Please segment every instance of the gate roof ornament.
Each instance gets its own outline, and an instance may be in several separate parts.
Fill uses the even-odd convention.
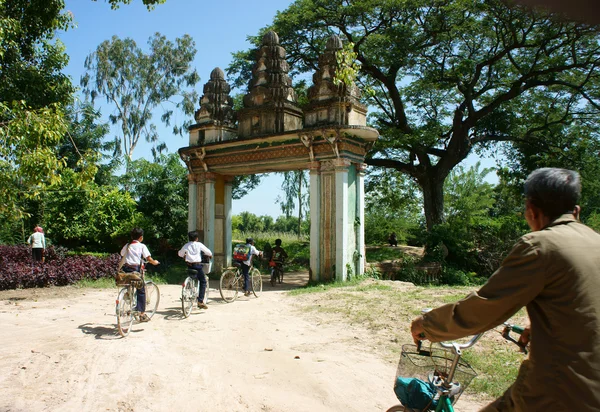
[[[191,171],[208,171],[225,175],[248,174],[305,169],[309,168],[312,162],[337,159],[344,159],[362,165],[366,154],[378,136],[378,131],[366,125],[366,107],[360,103],[360,91],[356,85],[335,85],[333,81],[338,65],[335,53],[342,48],[342,42],[338,36],[332,36],[328,39],[324,53],[319,59],[319,68],[313,76],[313,84],[308,90],[309,102],[304,111],[298,106],[291,80],[288,75],[289,67],[285,59],[286,51],[280,44],[278,35],[271,30],[263,36],[262,45],[257,51],[248,91],[243,100],[244,107],[234,114],[229,94],[230,88],[224,79],[224,72],[217,67],[211,74],[209,82],[205,85],[200,108],[196,113],[197,124],[190,127],[190,146],[179,149],[180,155]],[[237,117],[237,130],[233,123]]]

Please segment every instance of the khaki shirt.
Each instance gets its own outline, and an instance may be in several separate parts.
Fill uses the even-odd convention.
[[[520,239],[498,269],[480,290],[453,304],[445,305],[424,315],[425,335],[432,341],[446,341],[483,332],[500,325],[525,305],[531,322],[530,360],[520,369],[518,377],[510,392],[510,410],[521,411],[600,411],[600,235],[574,219],[572,215],[563,215],[542,230],[527,234]]]

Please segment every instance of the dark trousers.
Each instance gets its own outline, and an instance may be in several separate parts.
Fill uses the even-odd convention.
[[[41,262],[43,257],[43,253],[44,249],[42,248],[32,248],[32,256],[33,260],[37,262]]]
[[[139,312],[145,312],[146,304],[146,293],[145,282],[142,288],[137,290],[137,301],[136,310]],[[122,268],[123,272],[129,273],[136,272],[141,273],[140,267],[135,268],[130,266],[123,266]],[[144,280],[141,281],[144,282]]]
[[[250,266],[246,265],[245,263],[241,263],[241,268],[244,278],[244,290],[245,292],[250,291],[250,281],[249,276]]]
[[[200,286],[200,288],[198,296],[198,302],[203,302],[207,286],[206,278],[204,273],[203,271],[203,267],[201,263],[195,263],[191,264],[188,264],[188,268],[196,270],[198,273],[197,278],[199,282]]]

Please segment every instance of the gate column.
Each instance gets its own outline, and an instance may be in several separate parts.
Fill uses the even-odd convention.
[[[213,263],[220,265],[217,267],[230,267],[232,264],[232,255],[231,251],[232,237],[232,202],[233,182],[234,178],[227,176],[224,182],[224,218],[223,227],[224,233],[223,240],[224,238],[223,251],[223,258]]]
[[[196,217],[197,203],[197,175],[190,173],[188,176],[188,186],[189,190],[188,195],[188,232],[193,231],[197,229],[197,221]]]
[[[314,281],[318,281],[322,279],[320,263],[321,235],[320,237],[321,215],[320,207],[321,201],[321,185],[320,162],[311,162],[309,167],[310,179],[310,260],[310,270],[309,272],[310,280]]]
[[[355,245],[350,245],[349,232],[353,224],[350,219],[354,212],[354,208],[349,206],[349,173],[350,161],[345,159],[337,159],[332,162],[335,170],[335,262],[335,277],[337,281],[346,281],[348,276],[348,269],[355,249]]]

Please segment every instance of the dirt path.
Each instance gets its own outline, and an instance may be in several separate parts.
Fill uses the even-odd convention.
[[[201,312],[195,309],[190,319],[182,319],[179,299],[181,288],[175,285],[160,286],[161,302],[157,313],[150,323],[135,324],[130,335],[123,339],[116,334],[114,308],[117,289],[92,289],[60,288],[0,292],[0,411],[383,411],[397,402],[392,390],[392,382],[396,366],[371,353],[360,343],[368,339],[367,332],[344,324],[322,325],[298,311],[293,298],[286,295],[281,288],[272,288],[267,283],[261,298],[240,298],[232,304],[223,303],[216,288],[210,291],[209,310]],[[288,285],[302,282],[303,276],[286,278]],[[477,410],[478,405],[467,402],[459,410]]]

